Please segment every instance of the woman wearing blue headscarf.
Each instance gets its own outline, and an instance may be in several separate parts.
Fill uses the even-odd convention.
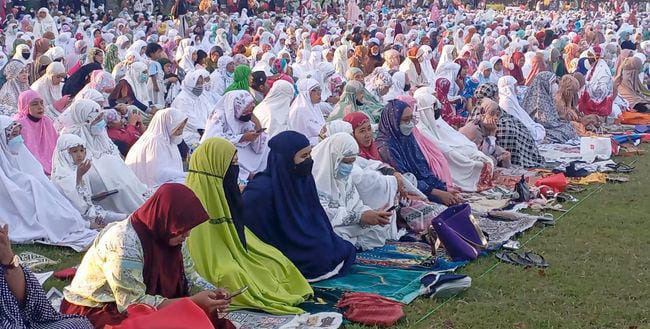
[[[265,242],[277,248],[294,263],[310,283],[346,273],[354,262],[356,254],[355,247],[335,234],[326,213],[320,203],[312,172],[311,146],[308,139],[303,135],[294,131],[285,131],[272,138],[268,144],[270,148],[266,170],[250,181],[243,193],[244,211],[243,216],[246,226]]]
[[[463,202],[462,198],[456,193],[448,191],[446,184],[433,173],[424,155],[412,133],[415,126],[413,119],[413,109],[404,102],[397,100],[392,100],[387,104],[382,113],[378,129],[378,136],[376,143],[381,157],[384,162],[389,164],[398,171],[402,173],[412,173],[417,178],[417,188],[426,195],[430,201],[444,204],[448,206],[458,204]]]

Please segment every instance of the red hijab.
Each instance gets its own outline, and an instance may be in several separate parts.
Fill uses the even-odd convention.
[[[358,155],[366,159],[370,159],[380,161],[382,161],[379,152],[373,138],[369,146],[365,146],[358,144],[360,152]],[[351,124],[354,131],[359,127],[367,122],[370,122],[368,116],[361,112],[353,112],[346,115],[343,120]]]
[[[435,84],[436,98],[441,102],[442,108],[441,114],[448,115],[453,114],[453,109],[448,99],[448,94],[450,89],[451,83],[448,79],[444,78],[437,79]]]
[[[176,298],[188,296],[188,287],[185,277],[181,246],[169,246],[169,239],[183,234],[210,218],[195,194],[186,185],[175,183],[168,183],[160,186],[153,196],[131,215],[130,220],[138,236],[143,249],[144,256],[143,277],[146,288],[146,293],[152,295],[160,295],[166,298]]]
[[[510,63],[509,64],[511,65],[508,69],[510,75],[517,80],[518,85],[524,85],[525,83],[525,79],[521,68],[518,64],[518,63],[521,59],[525,57],[523,53],[521,52],[514,52],[511,57],[510,59]]]

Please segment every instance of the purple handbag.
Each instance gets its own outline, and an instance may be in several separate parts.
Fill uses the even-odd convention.
[[[477,259],[481,249],[487,248],[487,240],[483,234],[477,222],[471,213],[471,208],[469,204],[463,204],[454,206],[448,208],[431,221],[431,226],[435,231],[438,238],[453,261],[464,261]]]

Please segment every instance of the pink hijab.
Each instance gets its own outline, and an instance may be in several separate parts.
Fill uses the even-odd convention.
[[[435,144],[419,131],[417,127],[413,129],[413,134],[432,172],[449,187],[454,186],[448,162],[444,155],[441,151]],[[404,102],[415,111],[416,101],[412,96],[406,95],[400,95],[395,98]]]
[[[52,159],[58,137],[58,135],[51,120],[45,115],[36,123],[28,116],[29,112],[29,103],[35,99],[42,99],[40,95],[35,91],[28,89],[20,94],[18,98],[18,112],[13,118],[22,125],[22,129],[21,133],[26,147],[41,164],[46,174],[50,175],[52,164]]]

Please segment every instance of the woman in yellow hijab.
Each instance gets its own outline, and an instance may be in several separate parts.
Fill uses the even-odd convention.
[[[305,298],[313,294],[312,289],[296,267],[281,252],[258,239],[251,231],[243,227],[240,214],[242,210],[241,194],[237,184],[238,171],[236,149],[229,141],[219,138],[211,138],[202,143],[194,152],[191,158],[186,184],[197,195],[210,216],[210,220],[193,229],[188,240],[189,250],[198,272],[209,281],[232,292],[246,286],[250,287],[245,293],[233,298],[230,305],[232,309],[255,309],[274,314],[297,314],[305,312],[294,305],[304,302]]]

